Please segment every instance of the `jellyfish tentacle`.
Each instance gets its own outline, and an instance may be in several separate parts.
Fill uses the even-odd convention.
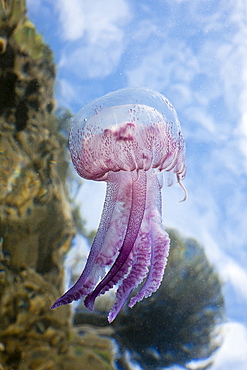
[[[140,291],[139,291],[135,297],[131,298],[129,305],[132,308],[137,302],[141,301],[144,297],[146,298],[152,295],[159,287],[161,283],[166,265],[169,252],[170,239],[168,235],[162,227],[157,224],[153,224],[152,227],[153,229],[151,233],[152,235],[152,240],[153,240],[151,253],[152,253],[150,269],[146,280]]]
[[[144,280],[147,275],[151,261],[152,238],[151,237],[151,226],[150,220],[158,213],[161,218],[161,186],[154,169],[151,169],[146,172],[147,176],[147,188],[146,207],[139,234],[134,246],[134,253],[135,253],[131,269],[127,277],[122,282],[116,293],[116,301],[109,314],[108,318],[109,322],[112,322],[123,307],[132,291]]]
[[[149,236],[149,232],[145,229],[149,226],[147,225],[144,226],[143,223],[134,247],[135,249],[135,254],[131,270],[118,289],[116,295],[116,301],[113,306],[109,314],[108,319],[110,323],[114,320],[128,299],[133,290],[143,281],[146,276],[148,272],[148,266],[150,265],[151,253],[151,240]]]
[[[182,182],[181,176],[178,174],[177,175],[177,179],[178,183],[182,189],[184,193],[184,197],[183,199],[178,202],[180,203],[186,201],[188,197],[188,193],[186,188],[185,187]]]
[[[161,188],[158,177],[149,175],[149,185],[147,195],[147,204],[151,204],[146,211],[146,220],[148,227],[147,231],[151,246],[151,258],[149,272],[145,282],[140,290],[135,297],[131,298],[129,305],[129,307],[133,307],[136,303],[144,298],[149,296],[158,289],[162,280],[169,252],[170,239],[162,224]]]
[[[119,276],[119,271],[125,270],[124,266],[132,250],[139,232],[143,218],[145,210],[146,204],[146,184],[147,180],[145,171],[139,171],[139,176],[137,180],[132,182],[131,207],[129,220],[128,222],[126,234],[119,254],[115,262],[108,273],[100,283],[96,287],[93,292],[88,295],[85,299],[84,304],[88,309],[93,310],[94,302],[97,296],[101,294],[101,291],[106,291],[109,285],[111,287],[111,282],[114,278],[114,285],[115,283],[115,275]],[[132,177],[135,176],[131,172]]]
[[[104,276],[105,266],[110,265],[114,262],[117,253],[122,245],[122,241],[125,235],[129,216],[130,204],[130,199],[123,194],[131,194],[131,187],[126,179],[127,177],[121,179],[121,189],[119,186],[120,173],[112,173],[108,175],[107,190],[105,200],[99,227],[93,242],[85,267],[82,273],[75,284],[62,296],[53,304],[52,309],[79,299],[88,294],[93,290],[99,279]]]
[[[103,287],[98,295],[102,295],[103,294],[112,288],[128,274],[129,270],[132,265],[133,261],[133,250],[132,250],[120,270],[116,272],[116,273],[110,281]],[[134,247],[133,248],[134,250]]]

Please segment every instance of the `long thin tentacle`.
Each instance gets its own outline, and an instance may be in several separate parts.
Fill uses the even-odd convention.
[[[126,228],[129,216],[130,200],[128,204],[128,197],[121,194],[124,193],[130,193],[131,189],[128,185],[128,181],[124,182],[122,178],[121,187],[119,185],[120,172],[109,176],[109,180],[107,186],[106,196],[103,210],[98,230],[91,248],[86,265],[81,275],[75,284],[62,296],[53,304],[52,309],[64,304],[67,304],[88,294],[93,290],[98,281],[104,274],[105,270],[105,266],[110,265],[114,262],[116,255],[122,244],[123,239],[126,232]],[[121,201],[123,197],[125,201]]]
[[[133,307],[137,302],[141,301],[144,297],[147,298],[158,289],[161,283],[163,276],[165,267],[167,262],[167,258],[169,253],[170,240],[168,235],[163,228],[159,225],[155,225],[155,227],[152,231],[152,237],[153,241],[152,246],[152,255],[150,268],[148,276],[144,284],[140,290],[135,297],[131,298],[129,305],[129,307]]]
[[[149,231],[149,235],[151,246],[151,256],[150,267],[148,275],[145,282],[140,290],[135,297],[131,298],[129,305],[129,307],[133,307],[137,302],[141,301],[144,297],[147,298],[158,289],[161,283],[163,277],[164,271],[166,265],[169,252],[170,241],[169,237],[164,228],[162,224],[162,220],[161,193],[161,187],[158,180],[156,176],[153,176],[150,180],[149,190],[147,196],[147,202],[152,205],[147,215],[148,219]]]
[[[108,285],[111,285],[111,282],[119,273],[128,259],[133,247],[140,229],[143,217],[145,211],[146,201],[146,174],[144,171],[140,171],[138,178],[134,181],[132,181],[132,198],[130,214],[129,220],[125,237],[119,254],[114,264],[108,273],[105,277],[97,286],[92,293],[89,294],[85,299],[84,304],[88,309],[93,310],[94,302],[97,296],[101,294],[102,291],[106,291]]]
[[[152,274],[153,275],[152,271],[153,267],[151,266],[149,271],[148,267],[153,263],[157,264],[153,257],[158,253],[153,251],[157,242],[154,237],[152,228],[156,229],[156,235],[161,221],[161,185],[153,169],[147,172],[147,191],[145,212],[137,240],[134,247],[134,259],[129,274],[122,282],[122,283],[118,289],[116,296],[116,301],[111,310],[108,317],[109,322],[113,321],[127,300],[132,291],[144,280],[148,272],[149,272],[149,280]],[[163,258],[162,251],[159,256],[162,262]],[[164,230],[162,230],[162,233],[159,238],[163,236]],[[160,249],[158,245],[156,249]],[[158,264],[160,264],[159,260]]]
[[[116,294],[116,301],[113,306],[109,314],[108,319],[110,323],[114,320],[126,302],[131,293],[143,280],[146,276],[148,272],[148,266],[150,265],[151,253],[151,242],[149,232],[146,232],[146,228],[148,228],[148,224],[144,228],[142,223],[140,232],[135,244],[135,255],[133,263],[130,271],[127,277],[123,281],[118,290]]]

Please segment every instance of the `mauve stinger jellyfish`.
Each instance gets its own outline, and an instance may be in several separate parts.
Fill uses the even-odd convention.
[[[53,308],[85,297],[84,304],[88,309],[93,310],[95,298],[117,285],[116,300],[108,316],[109,323],[113,321],[128,299],[134,289],[142,283],[140,290],[130,299],[129,307],[133,307],[136,303],[149,296],[158,289],[161,283],[168,256],[170,240],[162,223],[161,208],[161,192],[162,182],[159,178],[159,173],[165,171],[175,176],[184,192],[184,201],[188,195],[181,181],[185,176],[185,144],[181,129],[175,110],[169,101],[160,93],[144,88],[126,88],[106,95],[90,103],[80,110],[71,120],[71,129],[69,139],[69,146],[74,167],[80,176],[88,180],[106,181],[107,185],[106,196],[99,227],[91,248],[84,270],[76,283],[61,297],[53,304]]]

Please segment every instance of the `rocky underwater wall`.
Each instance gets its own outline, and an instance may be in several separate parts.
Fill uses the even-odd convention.
[[[66,188],[66,176],[67,166],[65,158],[65,139],[57,130],[57,119],[54,114],[55,103],[53,93],[55,77],[55,67],[51,50],[47,47],[33,25],[26,17],[26,5],[24,0],[0,1],[0,239],[0,369],[82,369],[91,364],[93,369],[111,369],[110,341],[93,336],[89,346],[73,330],[71,324],[71,309],[69,305],[53,311],[49,309],[56,298],[63,293],[63,255],[69,249],[75,230],[71,206]]]

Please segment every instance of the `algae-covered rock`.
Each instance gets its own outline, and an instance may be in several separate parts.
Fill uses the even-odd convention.
[[[64,159],[64,140],[56,130],[57,122],[52,112],[55,105],[53,95],[53,88],[55,77],[55,68],[51,52],[36,32],[34,27],[25,17],[25,1],[9,1],[1,11],[0,38],[5,41],[0,57],[0,177],[0,209],[1,225],[0,232],[3,239],[3,250],[11,255],[11,264],[18,268],[32,267],[46,273],[54,273],[53,269],[57,269],[56,254],[57,250],[61,248],[62,243],[67,250],[74,232],[70,206],[68,201],[64,184],[66,173],[66,163]],[[63,242],[67,239],[67,245]]]
[[[69,248],[75,232],[73,213],[66,188],[67,165],[65,151],[65,139],[58,131],[58,120],[53,113],[55,105],[53,90],[55,78],[55,69],[52,52],[45,44],[33,25],[26,17],[25,0],[0,0],[0,247],[0,369],[81,369],[92,364],[94,369],[111,369],[111,344],[109,340],[100,338],[95,334],[88,343],[78,335],[71,326],[71,315],[70,306],[65,306],[57,310],[49,310],[53,301],[62,294],[63,284],[63,255]]]

